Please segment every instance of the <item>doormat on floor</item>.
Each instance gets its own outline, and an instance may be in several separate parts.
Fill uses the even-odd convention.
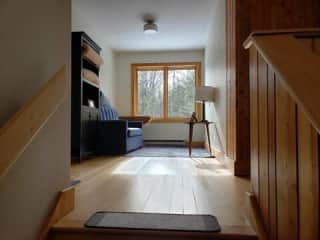
[[[85,223],[85,227],[94,228],[118,229],[145,230],[167,231],[208,232],[220,232],[221,230],[220,226],[217,220],[214,216],[208,215],[193,215],[171,214],[142,213],[132,213],[110,212],[97,212]]]

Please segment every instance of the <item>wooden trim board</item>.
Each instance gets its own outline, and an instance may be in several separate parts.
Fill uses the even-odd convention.
[[[234,174],[235,168],[235,161],[227,156],[225,153],[218,149],[213,146],[211,146],[212,152],[213,150],[213,155],[215,156],[217,160],[223,164]],[[204,146],[208,152],[209,154],[210,152],[209,144],[206,141],[204,144]]]
[[[249,192],[246,193],[247,197],[247,215],[251,225],[257,233],[259,237],[259,240],[268,240],[267,235],[263,225],[262,217],[261,216],[259,206],[256,198],[254,194]]]
[[[300,106],[302,110],[307,116],[314,128],[320,133],[320,102],[319,93],[320,85],[319,76],[320,56],[306,49],[304,45],[292,36],[284,35],[272,35],[270,36],[255,36],[251,37],[251,41],[265,60],[272,68],[279,77],[279,79],[295,102]],[[249,43],[247,47],[251,46]]]
[[[39,235],[38,240],[46,240],[48,236],[48,234],[52,226],[55,224],[74,209],[75,205],[75,189],[74,187],[70,187],[60,192],[58,196],[53,209],[50,214]]]
[[[284,29],[274,30],[256,31],[252,32],[243,44],[244,48],[248,49],[251,46],[252,42],[252,38],[256,36],[284,35],[301,36],[307,37],[309,36],[313,36],[315,35],[320,36],[320,28],[308,28],[304,29]]]
[[[178,62],[176,63],[146,63],[132,64],[131,67],[131,112],[132,116],[139,116],[138,107],[138,86],[137,82],[138,78],[137,74],[139,70],[160,70],[164,72],[164,82],[163,111],[163,117],[159,118],[152,118],[151,122],[156,123],[184,122],[188,121],[190,118],[176,117],[168,117],[168,103],[169,99],[168,94],[168,70],[177,69],[194,69],[196,73],[195,80],[195,86],[197,87],[201,85],[201,62]],[[195,103],[195,111],[198,118],[200,118],[202,112],[200,103]]]
[[[83,226],[83,221],[74,221],[62,222],[55,225],[52,230],[52,240],[101,240],[105,239],[116,240],[114,239],[133,240],[138,239],[145,240],[149,239],[166,240],[192,240],[196,239],[229,240],[259,240],[255,232],[250,226],[222,226],[222,232],[218,233],[207,233],[185,232],[163,231],[134,230],[101,229],[85,228]]]
[[[33,139],[50,118],[57,110],[61,104],[65,101],[67,92],[67,85],[65,75],[66,71],[64,66],[28,101],[23,106],[0,130],[0,150],[1,154],[0,165],[0,178],[3,177],[32,141]]]

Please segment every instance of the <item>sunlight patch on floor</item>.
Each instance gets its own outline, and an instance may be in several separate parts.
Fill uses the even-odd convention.
[[[215,159],[197,158],[192,158],[190,162],[190,158],[171,158],[151,157],[137,158],[133,157],[126,161],[121,163],[112,170],[112,175],[163,175],[174,176],[183,175],[187,172],[188,174],[200,176],[232,176],[232,173],[221,163]]]

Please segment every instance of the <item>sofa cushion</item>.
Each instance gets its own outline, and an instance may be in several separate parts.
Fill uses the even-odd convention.
[[[101,92],[100,93],[100,106],[111,107],[112,107],[112,106],[108,98]]]
[[[100,119],[103,120],[119,120],[119,116],[117,111],[113,108],[109,106],[108,106],[105,105],[100,108]]]
[[[128,128],[128,136],[131,137],[138,136],[142,136],[143,134],[143,130],[140,128]]]

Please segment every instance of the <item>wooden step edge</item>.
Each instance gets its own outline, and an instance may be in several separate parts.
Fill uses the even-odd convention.
[[[54,205],[48,216],[48,217],[41,230],[38,236],[37,240],[46,240],[48,237],[49,232],[54,224],[55,224],[72,211],[74,210],[75,204],[75,188],[73,187],[69,187],[65,189],[61,191],[60,191],[58,195]]]
[[[247,215],[250,223],[253,228],[257,233],[259,237],[259,240],[268,240],[267,233],[266,233],[262,218],[260,211],[260,208],[257,200],[255,196],[252,192],[247,192],[246,195],[247,196],[246,201],[246,205]]]
[[[93,239],[91,240],[100,239],[104,239],[100,236],[106,237],[107,236],[111,238],[120,236],[124,239],[135,239],[138,237],[149,239],[153,237],[157,237],[157,239],[166,239],[170,238],[175,239],[192,239],[199,238],[204,239],[227,240],[231,239],[238,240],[257,240],[258,237],[255,231],[249,226],[221,226],[223,232],[217,233],[208,233],[190,232],[168,231],[139,230],[113,229],[105,229],[85,228],[83,225],[85,221],[79,220],[64,220],[54,225],[51,230],[52,234],[57,236],[63,235],[68,236],[72,235],[76,239],[80,240]]]

